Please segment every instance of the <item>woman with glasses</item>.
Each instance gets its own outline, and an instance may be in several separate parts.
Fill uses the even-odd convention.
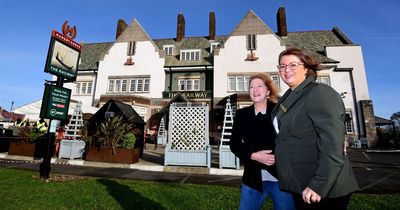
[[[341,97],[334,89],[327,85],[315,82],[319,65],[315,59],[300,49],[290,48],[280,53],[278,69],[281,78],[289,87],[288,91],[282,96],[272,112],[272,120],[277,133],[275,153],[280,185],[281,190],[292,192],[294,198],[296,209],[336,209],[346,209],[350,199],[351,193],[359,189],[347,157],[344,153],[345,125],[345,109]]]
[[[286,192],[280,191],[277,176],[275,164],[275,155],[272,153],[275,146],[275,133],[271,120],[271,112],[275,104],[273,101],[276,97],[277,91],[268,75],[260,73],[250,77],[249,82],[249,95],[254,105],[241,109],[237,110],[234,121],[230,143],[231,150],[240,160],[244,165],[244,173],[242,179],[240,202],[240,210],[253,209],[251,210],[261,209],[262,205],[267,197],[271,198],[273,204],[274,210],[294,210],[294,205],[292,195]]]

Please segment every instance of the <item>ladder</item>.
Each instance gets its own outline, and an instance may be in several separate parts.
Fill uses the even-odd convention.
[[[77,103],[66,130],[64,137],[65,139],[74,140],[80,137],[80,128],[83,124],[83,116],[81,108],[82,104],[80,101],[79,103]]]
[[[230,138],[232,134],[233,122],[233,116],[232,107],[230,101],[230,99],[227,99],[227,101],[225,111],[223,124],[223,128],[221,136],[220,146],[225,145],[229,145]]]
[[[157,135],[157,144],[161,144],[164,145],[167,143],[163,140],[165,140],[165,128],[164,117],[162,117],[160,123]]]

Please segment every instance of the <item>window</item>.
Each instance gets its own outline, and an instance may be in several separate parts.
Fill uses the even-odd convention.
[[[244,86],[243,88],[244,84],[244,78],[242,77],[236,77],[236,83],[237,91],[244,91]]]
[[[114,80],[109,80],[108,91],[109,92],[114,92]]]
[[[200,89],[200,80],[198,79],[182,79],[178,80],[178,86],[179,91],[199,91]]]
[[[146,116],[147,108],[142,106],[133,105],[132,107],[145,122],[146,120]]]
[[[81,83],[76,83],[76,94],[80,94],[80,87]]]
[[[213,52],[215,48],[218,48],[222,45],[218,42],[215,42],[211,43],[210,49],[210,53],[214,53]]]
[[[130,82],[130,92],[136,92],[136,79],[131,79]]]
[[[113,79],[109,79],[108,84],[108,93],[114,93],[131,92],[141,93],[144,92],[149,92],[150,86],[150,78],[142,77],[137,77],[139,78]]]
[[[330,77],[328,76],[318,76],[316,80],[316,82],[322,83],[330,86],[331,85],[330,82]]]
[[[194,85],[193,83],[193,89],[196,90],[200,90],[200,80],[197,79],[193,81]]]
[[[181,61],[189,61],[194,60],[196,61],[200,60],[200,50],[184,50],[182,51],[181,52],[181,57],[180,55]]]
[[[274,85],[278,88],[280,87],[280,80],[278,75],[271,75],[271,79],[272,79]]]
[[[346,117],[345,121],[346,133],[348,134],[350,134],[354,133],[353,129],[353,125],[352,116],[351,112],[346,112]]]
[[[127,54],[129,56],[131,56],[135,54],[135,43],[134,41],[130,41],[129,43],[128,41]]]
[[[228,76],[228,91],[234,91],[243,92],[248,91],[249,84],[249,80],[250,76]]]
[[[143,90],[143,79],[138,79],[137,82],[137,92],[142,92]]]
[[[115,92],[120,92],[121,90],[121,80],[117,79],[119,80],[115,80]]]
[[[185,80],[179,80],[178,83],[179,87],[179,91],[184,91],[185,89],[185,84],[186,84]]]
[[[82,83],[81,92],[83,94],[87,93],[86,92],[86,83]]]
[[[122,92],[126,92],[127,90],[127,81],[125,78],[123,81],[122,79],[122,83],[121,90]]]
[[[247,46],[247,50],[256,50],[256,35],[254,34],[248,34],[246,38],[247,40],[246,39]]]
[[[75,94],[80,95],[82,95],[91,94],[92,88],[92,82],[76,82],[76,87]]]
[[[164,49],[166,55],[173,55],[173,45],[164,45],[163,49]]]
[[[149,78],[145,78],[144,81],[144,87],[143,91],[145,92],[149,92],[150,80]]]

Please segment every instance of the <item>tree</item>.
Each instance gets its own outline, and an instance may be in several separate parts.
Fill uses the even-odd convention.
[[[393,113],[390,119],[395,122],[396,125],[399,126],[400,126],[400,110],[399,112]]]

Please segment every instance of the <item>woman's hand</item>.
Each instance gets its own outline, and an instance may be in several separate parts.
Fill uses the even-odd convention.
[[[259,162],[266,165],[270,166],[275,164],[275,155],[270,153],[273,151],[271,150],[263,150],[256,152],[252,153],[251,158],[251,159]]]
[[[320,202],[321,198],[322,197],[315,192],[309,188],[307,187],[302,193],[302,197],[304,201],[305,202],[309,204],[311,204],[313,202]]]

